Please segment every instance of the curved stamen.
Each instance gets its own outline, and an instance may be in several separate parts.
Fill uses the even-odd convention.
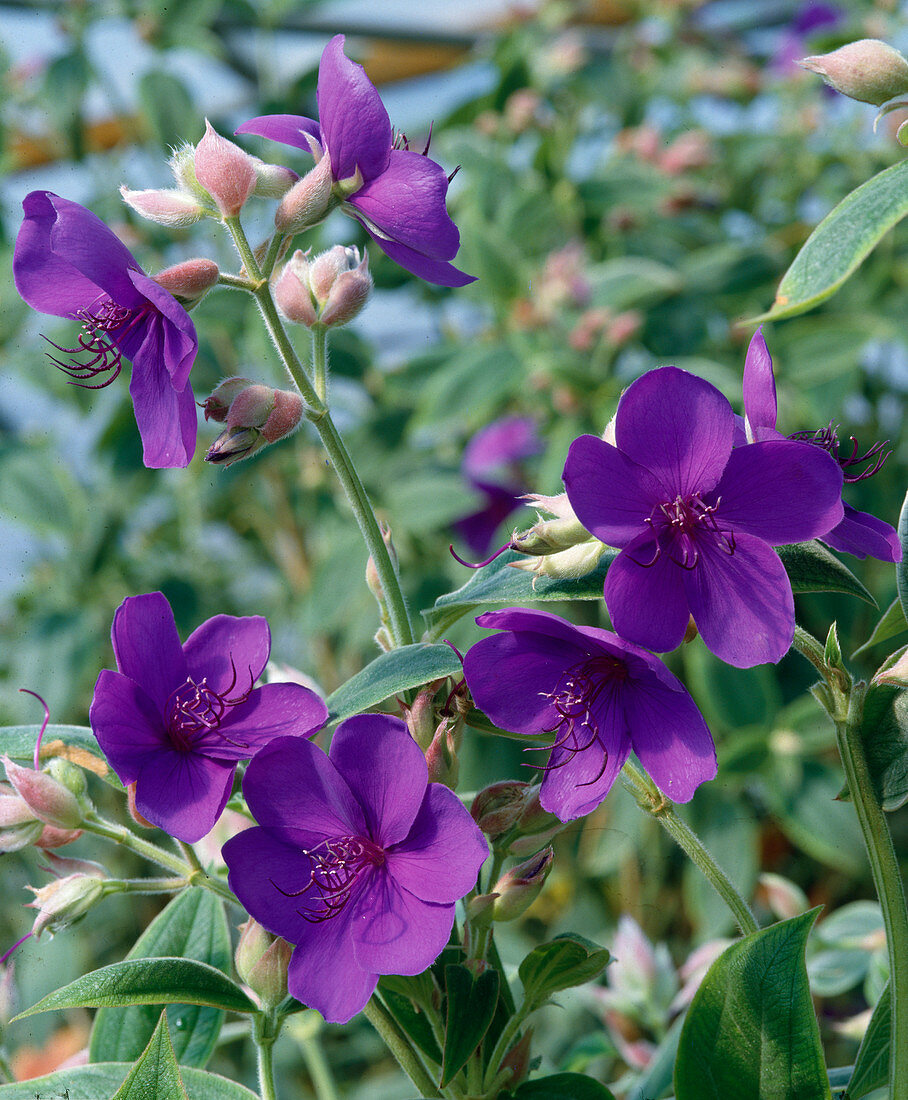
[[[310,878],[298,891],[286,891],[271,879],[272,885],[284,896],[290,898],[302,897],[315,886],[320,893],[311,897],[311,906],[296,910],[308,923],[321,923],[337,915],[347,904],[357,880],[363,871],[370,867],[380,867],[385,861],[385,851],[366,838],[354,836],[346,836],[323,841],[312,849],[304,849],[303,853],[310,861]]]
[[[6,962],[19,946],[29,938],[35,934],[30,931],[23,936],[12,945],[0,958],[0,965]]]
[[[191,749],[193,740],[197,734],[216,731],[222,739],[240,749],[249,749],[250,744],[232,739],[219,728],[226,711],[247,701],[253,689],[254,677],[249,667],[250,685],[234,699],[230,696],[237,682],[237,671],[231,655],[232,680],[222,692],[217,692],[208,686],[206,677],[198,684],[190,677],[170,694],[165,705],[166,725],[176,748],[186,751]]]
[[[838,453],[840,444],[836,425],[831,422],[827,427],[814,431],[806,430],[793,433],[789,438],[793,440],[811,443],[824,449],[834,458],[841,468],[845,483],[854,483],[867,479],[878,472],[892,453],[891,449],[884,453],[884,449],[888,444],[888,440],[875,443],[862,455],[858,455],[859,445],[854,436],[848,437],[852,445],[851,455],[842,456]],[[851,474],[846,472],[849,468],[873,461],[872,465],[859,473]]]
[[[35,772],[40,770],[40,748],[43,737],[49,722],[50,713],[46,702],[41,696],[29,689],[20,688],[19,691],[33,696],[39,701],[44,709],[45,714],[44,719],[35,744],[33,763]]]
[[[479,569],[489,564],[497,558],[507,550],[515,548],[512,543],[508,542],[488,558],[484,561],[477,563],[472,563],[465,560],[458,555],[454,550],[453,545],[449,545],[449,551],[456,561],[466,567],[472,569]]]
[[[122,354],[116,343],[147,313],[147,309],[134,310],[117,304],[108,298],[98,305],[77,311],[73,317],[83,323],[76,347],[64,347],[45,337],[46,342],[71,360],[65,362],[48,353],[48,358],[71,379],[70,383],[84,388],[99,389],[111,384],[118,376],[122,368]],[[87,380],[104,375],[110,375],[102,381],[93,383]]]

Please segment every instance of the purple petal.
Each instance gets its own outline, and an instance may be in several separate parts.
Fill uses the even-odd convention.
[[[159,323],[163,332],[162,351],[162,360],[175,390],[180,391],[186,386],[198,349],[198,340],[194,325],[188,313],[170,293],[141,271],[130,271],[129,276],[136,289],[148,300],[160,316]],[[127,350],[126,341],[117,333],[115,339],[126,355],[135,362],[135,347]]]
[[[467,810],[453,792],[437,783],[429,785],[416,818],[406,838],[386,852],[388,872],[398,885],[425,901],[450,904],[465,896],[476,884],[477,875],[488,854],[486,841]]]
[[[476,704],[498,726],[516,733],[535,734],[554,727],[559,718],[548,695],[554,691],[565,670],[587,657],[586,651],[575,642],[567,644],[560,639],[537,633],[523,632],[513,633],[509,632],[482,639],[471,647],[465,657],[464,674]]]
[[[631,745],[622,708],[603,710],[599,718],[600,741],[574,754],[565,746],[553,749],[548,760],[540,791],[540,805],[566,823],[593,811],[608,794],[630,751]]]
[[[460,287],[476,281],[476,277],[466,274],[449,263],[431,259],[419,252],[405,245],[379,237],[364,224],[365,230],[387,255],[406,270],[430,283],[450,287]]]
[[[896,562],[902,561],[902,549],[897,531],[889,524],[872,515],[855,509],[844,503],[844,518],[835,528],[821,536],[822,541],[837,551],[845,552],[862,559],[869,556],[885,561]]]
[[[90,211],[76,203],[50,196],[58,215],[50,231],[51,248],[55,254],[65,258],[68,263],[119,305],[129,308],[141,307],[141,296],[136,290],[129,276],[130,271],[142,271],[131,253],[107,225]]]
[[[622,548],[647,529],[646,521],[661,502],[670,499],[665,488],[650,471],[610,444],[592,435],[585,435],[574,440],[570,446],[563,473],[563,478],[569,501],[576,515],[585,528],[608,545]]]
[[[250,758],[276,738],[282,736],[310,737],[327,722],[328,712],[324,703],[315,693],[300,685],[289,683],[267,684],[253,691],[245,702],[227,710],[218,727],[195,737],[192,750],[219,760],[244,760]]]
[[[717,503],[716,519],[720,529],[747,532],[773,545],[778,545],[803,541],[820,536],[841,521],[842,472],[837,463],[823,450],[810,444],[787,440],[773,440],[749,445],[734,450],[718,485],[708,499]]]
[[[293,842],[262,827],[252,827],[229,839],[221,851],[227,864],[229,885],[249,914],[269,931],[293,943],[304,937],[310,924],[300,913],[303,903],[300,897],[287,896],[299,893],[310,880],[312,865],[302,849],[307,846],[302,833],[294,834]],[[309,846],[314,847],[320,838],[313,838]]]
[[[634,750],[641,763],[663,794],[674,801],[685,802],[690,800],[699,784],[715,777],[717,770],[715,747],[707,726],[691,697],[685,692],[672,691],[650,681],[630,683],[625,691],[624,704]]]
[[[165,730],[160,712],[146,692],[132,679],[118,672],[102,670],[97,680],[89,713],[90,724],[101,748],[111,766],[124,785],[134,782],[143,764],[149,759],[153,760],[163,750],[172,748]]]
[[[483,428],[472,437],[464,451],[462,469],[467,476],[475,480],[482,480],[501,467],[517,462],[540,452],[543,446],[538,435],[536,422],[532,417],[510,416],[499,419]]]
[[[162,593],[156,592],[125,598],[115,613],[112,628],[112,643],[119,671],[141,686],[157,707],[160,714],[164,713],[169,696],[188,677],[188,669],[178,635],[172,610]]]
[[[378,974],[363,970],[356,960],[349,919],[345,910],[335,918],[319,923],[309,923],[302,931],[291,959],[288,974],[288,990],[300,1002],[318,1010],[327,1022],[344,1024],[364,1008],[377,984]]]
[[[751,439],[757,439],[756,429],[775,429],[777,414],[777,403],[772,361],[762,334],[762,325],[755,333],[749,345],[745,360],[743,379],[743,397],[746,420],[751,430]]]
[[[323,839],[347,836],[364,836],[367,829],[362,809],[344,779],[323,751],[302,738],[288,737],[274,740],[256,755],[247,768],[243,783],[243,792],[250,810],[258,823],[266,827],[304,830]]]
[[[380,846],[385,848],[404,839],[412,826],[423,801],[428,781],[428,771],[424,755],[400,719],[381,714],[364,714],[346,720],[337,727],[330,748],[330,759],[357,799],[366,818],[369,836]]]
[[[659,552],[651,535],[646,533],[630,544],[611,565],[606,576],[604,591],[605,600],[615,631],[632,642],[658,652],[669,652],[680,644],[688,625],[690,615],[683,579],[685,571],[664,552]]]
[[[447,943],[453,926],[455,905],[437,904],[421,900],[402,887],[388,874],[378,874],[370,890],[359,898],[355,920],[351,922],[356,963],[364,970],[384,974],[416,975],[422,972],[437,958]]]
[[[303,116],[283,114],[258,116],[246,122],[236,130],[234,134],[253,134],[310,152],[310,146],[305,135],[310,135],[321,144],[321,132],[318,122]]]
[[[190,675],[197,684],[206,679],[209,687],[218,694],[228,694],[237,697],[253,685],[261,674],[269,657],[271,640],[268,624],[262,616],[237,617],[226,615],[218,615],[201,624],[189,637],[183,647]]]
[[[350,178],[359,170],[367,183],[386,169],[391,152],[392,134],[389,117],[378,93],[362,66],[351,61],[343,52],[344,35],[335,35],[323,51],[319,69],[317,95],[320,125],[324,144],[331,157],[332,174],[337,181]]]
[[[442,167],[428,157],[406,150],[392,150],[387,168],[378,176],[367,183],[347,200],[368,222],[377,235],[410,247],[433,260],[451,260],[457,254],[461,236],[446,210],[447,177]]]
[[[153,759],[149,758],[140,769],[136,782],[136,807],[138,812],[172,836],[189,843],[198,841],[211,830],[223,810],[231,791],[236,764],[224,764],[192,752],[172,750],[159,752]]]
[[[766,543],[753,535],[742,533],[736,535],[735,551],[730,554],[723,551],[715,541],[699,541],[700,559],[695,568],[684,573],[684,584],[692,614],[705,644],[720,659],[733,666],[745,668],[762,663],[779,661],[790,648],[794,631],[794,605],[790,582],[780,559]]]
[[[161,326],[149,327],[145,343],[135,356],[130,388],[136,421],[143,444],[143,462],[147,468],[187,467],[193,456],[196,444],[198,416],[193,392],[188,383],[180,393],[175,390],[164,366]]]
[[[633,383],[619,400],[615,426],[617,447],[630,458],[655,474],[669,493],[660,499],[672,500],[678,495],[684,497],[710,489],[718,482],[732,449],[734,414],[726,398],[710,383],[674,366],[649,371]]]

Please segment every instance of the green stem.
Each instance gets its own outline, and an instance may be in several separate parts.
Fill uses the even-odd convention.
[[[697,835],[676,812],[672,803],[662,795],[643,770],[631,760],[627,760],[621,774],[623,784],[631,793],[641,808],[656,819],[704,875],[732,912],[742,932],[747,934],[757,931],[759,927],[746,901]]]
[[[418,1089],[423,1097],[438,1098],[442,1095],[430,1077],[424,1065],[406,1035],[374,994],[363,1010],[363,1013],[381,1037],[403,1070]]]
[[[274,1082],[273,1061],[273,1047],[278,1034],[272,1032],[273,1021],[263,1014],[259,1014],[255,1021],[253,1036],[257,1052],[257,1062],[259,1089],[261,1100],[276,1100],[277,1095]]]
[[[254,292],[259,280],[253,281],[240,276],[236,276],[221,272],[218,278],[218,285],[224,286],[230,288],[244,290],[250,292]]]
[[[264,278],[269,279],[274,269],[280,250],[285,238],[283,234],[276,232],[270,241],[269,248],[261,268],[262,274]]]
[[[516,1037],[518,1032],[531,1010],[525,1001],[519,1011],[513,1014],[498,1039],[488,1062],[488,1066],[482,1086],[485,1093],[490,1093],[493,1084],[500,1076],[500,1064]]]
[[[289,338],[276,308],[267,280],[261,278],[261,273],[238,219],[225,219],[226,224],[247,270],[259,280],[253,291],[265,324],[280,357],[306,404],[305,416],[316,428],[346,495],[376,567],[386,599],[392,635],[397,645],[411,644],[415,638],[398,577],[367,494],[327,408],[306,372]]]
[[[312,343],[313,382],[316,390],[322,402],[327,403],[328,329],[324,325],[316,324],[311,328]]]
[[[175,893],[189,886],[189,882],[186,877],[162,878],[151,878],[120,880],[105,880],[105,887],[109,888],[111,892],[148,894],[169,893]]]

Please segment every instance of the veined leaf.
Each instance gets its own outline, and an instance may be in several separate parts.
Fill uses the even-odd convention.
[[[111,1100],[148,1100],[152,1097],[156,1100],[189,1100],[180,1076],[166,1021],[166,1013],[162,1012],[157,1025],[145,1049]]]
[[[328,698],[327,703],[332,721],[349,717],[362,712],[392,696],[439,678],[461,673],[461,662],[455,651],[448,645],[417,643],[383,653],[339,688]]]

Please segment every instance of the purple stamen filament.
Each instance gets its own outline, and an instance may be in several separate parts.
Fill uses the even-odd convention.
[[[320,923],[330,919],[342,911],[350,899],[352,890],[363,871],[383,865],[386,857],[383,849],[364,837],[346,836],[323,841],[313,849],[303,849],[311,865],[309,880],[299,891],[285,891],[272,880],[272,884],[285,897],[301,897],[316,887],[319,893],[310,897],[308,906],[297,911],[309,923]]]
[[[56,366],[70,376],[71,384],[93,389],[104,388],[117,378],[122,368],[122,354],[117,348],[114,341],[122,338],[147,313],[146,309],[134,310],[118,305],[108,298],[96,307],[77,311],[75,318],[82,322],[82,330],[78,337],[78,346],[69,348],[63,347],[44,337],[49,344],[63,354],[70,357],[70,362],[64,362],[49,354],[47,355]],[[106,374],[110,376],[100,382],[92,383],[87,380]],[[84,355],[90,356],[87,360],[76,358]]]
[[[814,431],[806,430],[793,433],[789,439],[811,443],[825,450],[835,459],[842,469],[845,483],[853,483],[864,480],[872,476],[880,470],[892,452],[884,450],[889,440],[877,442],[862,455],[858,455],[859,444],[853,436],[849,437],[852,447],[851,454],[843,457],[839,453],[839,438],[837,434],[837,425],[830,423],[827,427]],[[872,462],[871,466],[857,474],[848,474],[847,469],[860,465],[866,462]]]
[[[50,714],[49,709],[44,699],[39,695],[29,689],[19,688],[20,692],[29,694],[36,698],[40,702],[44,709],[45,715],[36,743],[34,751],[34,771],[40,770],[40,746],[49,721]]]
[[[508,542],[484,561],[477,563],[472,563],[465,560],[458,555],[454,550],[453,545],[449,545],[449,551],[456,561],[466,567],[472,569],[479,569],[489,564],[496,559],[507,550],[515,548],[512,543]]]
[[[218,730],[226,710],[247,701],[252,690],[253,679],[250,668],[250,686],[237,697],[231,699],[230,694],[237,682],[236,669],[231,659],[232,681],[223,692],[218,693],[208,686],[206,677],[200,684],[189,678],[169,696],[165,709],[167,730],[175,747],[182,751],[190,751],[194,737],[198,734]],[[220,730],[220,736],[226,741],[239,748],[249,749],[248,744],[233,740]]]
[[[13,946],[6,951],[0,958],[0,965],[6,962],[19,946],[34,934],[33,932],[28,932],[13,944]]]
[[[706,504],[698,494],[684,498],[679,494],[675,499],[658,504],[646,521],[655,535],[655,550],[650,562],[636,562],[644,568],[652,567],[661,556],[664,550],[669,553],[670,560],[687,570],[693,570],[699,562],[700,554],[697,544],[698,539],[709,538],[724,552],[731,555],[736,551],[735,533],[720,528],[715,515],[721,501],[720,497],[712,504]]]
[[[602,765],[594,778],[577,786],[589,786],[597,783],[604,773],[608,762],[608,752],[602,741],[591,709],[605,692],[614,693],[628,678],[628,668],[621,659],[598,653],[564,672],[554,691],[539,693],[550,700],[560,719],[558,723],[545,732],[558,732],[558,736],[552,744],[538,747],[549,751],[564,747],[566,754],[559,762],[528,766],[544,770],[562,767],[571,762],[577,754],[597,745],[603,756]],[[533,746],[528,751],[536,751],[537,747]]]

